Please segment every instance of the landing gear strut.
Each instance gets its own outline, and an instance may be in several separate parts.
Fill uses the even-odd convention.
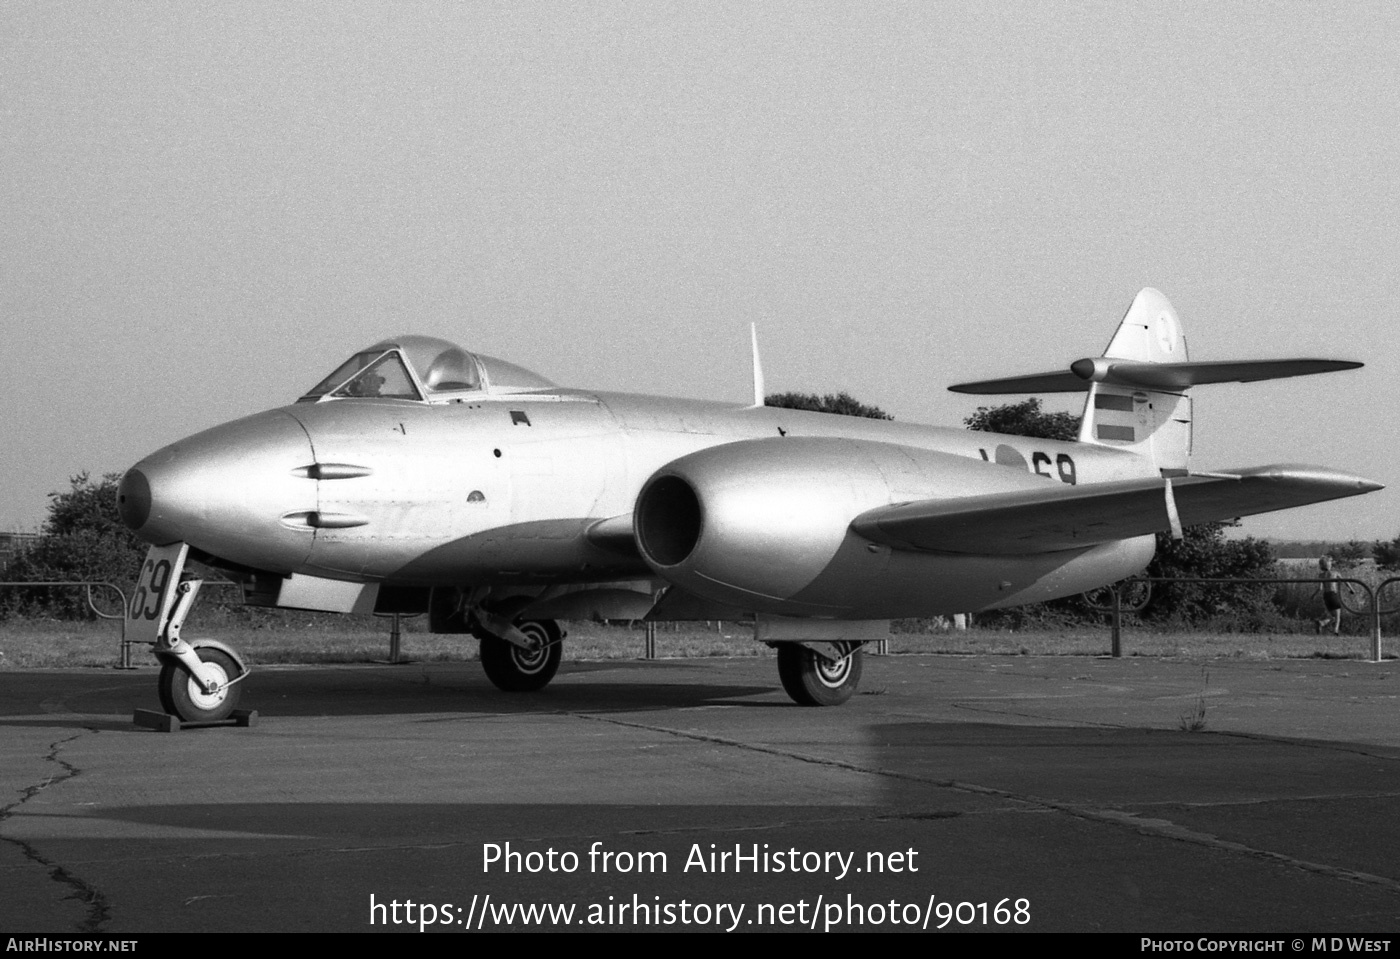
[[[158,683],[161,704],[166,712],[187,723],[214,723],[229,718],[237,706],[241,692],[240,682],[248,675],[249,669],[231,647],[211,639],[182,640],[180,630],[184,620],[194,605],[202,580],[195,579],[179,583],[173,611],[162,628],[153,652],[162,665]]]
[[[153,652],[162,665],[157,687],[164,712],[186,723],[212,723],[228,719],[236,709],[242,690],[238,684],[249,675],[249,668],[231,647],[211,639],[183,640],[180,635],[182,625],[195,603],[203,580],[179,581],[189,546],[184,543],[150,548],[126,617],[129,629],[156,628]]]
[[[833,706],[842,704],[851,698],[858,688],[862,670],[862,643],[854,642],[816,643],[783,642],[777,644],[779,675],[786,693],[798,704],[805,706]]]

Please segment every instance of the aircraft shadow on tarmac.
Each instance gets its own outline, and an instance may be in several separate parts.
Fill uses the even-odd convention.
[[[322,715],[330,716],[379,715],[542,713],[565,711],[611,712],[644,709],[676,709],[718,704],[756,706],[780,709],[799,709],[784,698],[780,687],[738,682],[731,684],[670,679],[657,681],[609,682],[593,678],[585,684],[568,682],[571,677],[612,672],[646,670],[646,664],[564,664],[555,683],[542,691],[520,694],[504,693],[489,683],[473,663],[455,670],[410,665],[362,674],[350,671],[272,673],[266,670],[257,677],[260,683],[256,697],[249,695],[245,703],[267,717]],[[747,698],[772,693],[771,701],[753,702]]]
[[[806,712],[789,701],[778,684],[754,684],[749,676],[735,676],[735,682],[713,682],[714,671],[706,672],[710,682],[697,682],[676,674],[705,666],[669,661],[663,663],[623,662],[563,664],[556,682],[542,691],[525,694],[503,693],[487,680],[476,663],[409,663],[391,666],[333,666],[302,668],[256,667],[239,706],[258,711],[261,718],[323,716],[551,713],[563,711],[609,712],[725,705]],[[40,691],[17,685],[12,696],[0,674],[0,696],[9,699],[5,712],[23,719],[0,719],[0,725],[147,732],[132,726],[128,718],[134,708],[160,710],[148,672],[115,674],[53,675]],[[623,682],[600,681],[599,674],[628,674]],[[570,683],[570,677],[587,677],[587,681]],[[50,713],[43,719],[32,718],[39,712]]]
[[[577,803],[519,804],[514,803],[344,802],[225,803],[115,806],[101,809],[99,819],[182,830],[210,830],[245,834],[251,839],[282,836],[329,839],[339,843],[354,836],[388,845],[430,832],[444,842],[467,841],[481,833],[491,836],[541,830],[540,823],[549,823],[549,830],[562,834],[574,831],[639,835],[712,829],[742,830],[773,821],[773,805],[666,805]],[[868,807],[797,805],[782,807],[784,822],[821,824],[832,820],[869,818]]]

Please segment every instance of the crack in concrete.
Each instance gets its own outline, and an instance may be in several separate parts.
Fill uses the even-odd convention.
[[[25,857],[47,871],[51,880],[71,890],[62,898],[78,900],[86,906],[86,917],[75,931],[86,933],[100,933],[110,918],[109,903],[100,891],[61,865],[42,856],[33,844],[22,839],[0,835],[0,839],[17,847]],[[42,782],[26,787],[17,801],[0,808],[0,823],[14,815],[16,810],[51,786],[76,777],[82,773],[80,769],[63,759],[59,754],[63,746],[94,730],[89,729],[51,743],[44,760],[62,767],[62,775],[51,775]]]
[[[995,797],[1037,809],[1058,812],[1091,822],[1133,829],[1142,834],[1201,846],[1231,855],[1244,855],[1331,878],[1378,887],[1400,894],[1400,882],[1390,878],[1301,859],[1227,840],[1164,820],[1142,818],[1134,813],[1064,802],[951,779],[942,780],[916,774],[870,766],[716,736],[579,713],[565,713],[576,718],[665,734],[695,741],[731,747],[823,766],[928,785],[976,795]]]

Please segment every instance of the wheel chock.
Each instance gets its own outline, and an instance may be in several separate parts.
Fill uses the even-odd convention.
[[[135,709],[133,715],[133,724],[160,732],[175,732],[185,729],[232,726],[237,727],[249,727],[255,724],[258,715],[256,710],[237,709],[233,711],[229,718],[214,722],[184,722],[177,717],[160,711],[141,709]]]

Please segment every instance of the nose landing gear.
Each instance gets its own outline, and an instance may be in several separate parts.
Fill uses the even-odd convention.
[[[213,639],[182,640],[180,633],[183,623],[195,604],[202,580],[179,581],[188,549],[187,543],[161,547],[152,547],[142,568],[142,573],[127,613],[128,631],[155,628],[154,654],[162,665],[157,687],[164,712],[183,723],[219,723],[234,716],[240,698],[242,682],[251,671],[234,649]]]

